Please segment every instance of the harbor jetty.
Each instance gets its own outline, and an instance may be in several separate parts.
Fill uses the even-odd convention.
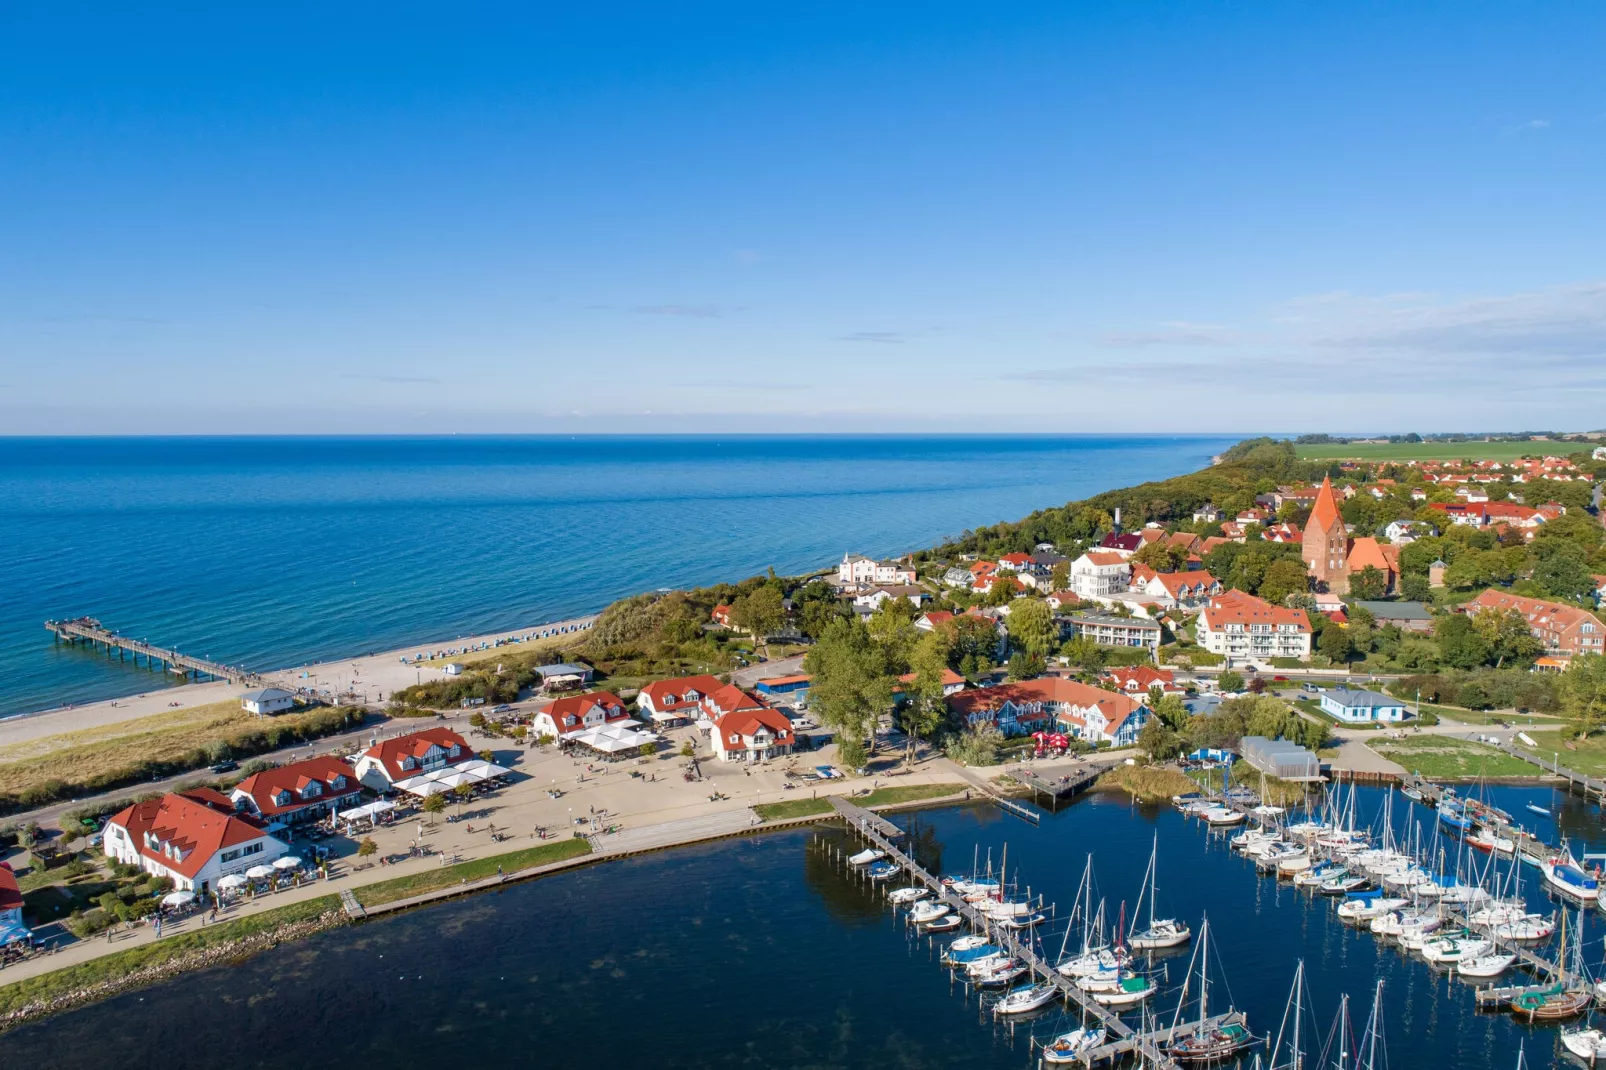
[[[45,625],[58,642],[104,650],[110,656],[123,660],[132,657],[137,665],[142,656],[150,668],[165,670],[189,678],[211,678],[245,686],[259,686],[263,681],[257,673],[204,658],[195,657],[155,645],[145,640],[136,640],[106,628],[99,620],[91,617],[81,617],[68,620],[48,620]]]
[[[838,797],[832,797],[832,803],[852,831],[874,846],[913,880],[924,887],[975,930],[992,933],[994,941],[1027,966],[1031,979],[1056,986],[1065,1002],[1074,1004],[1089,1018],[1097,1020],[1112,1040],[1082,1056],[1088,1066],[1136,1052],[1154,1070],[1177,1070],[1180,1064],[1165,1052],[1161,1045],[1172,1037],[1173,1027],[1143,1032],[1134,1029],[1115,1012],[1096,1001],[1056,968],[1030,942],[1021,940],[1016,934],[990,925],[987,917],[943,885],[942,881],[895,844],[904,832],[883,818]],[[1245,1024],[1242,1012],[1231,1011],[1208,1019],[1206,1029]],[[1199,1022],[1187,1022],[1190,1031],[1199,1027]]]

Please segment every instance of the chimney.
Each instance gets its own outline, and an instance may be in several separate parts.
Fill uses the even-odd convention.
[[[1119,532],[1121,528],[1121,511],[1119,507],[1114,510],[1113,519],[1113,524],[1115,532]]]

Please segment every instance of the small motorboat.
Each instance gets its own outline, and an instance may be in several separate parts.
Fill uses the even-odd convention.
[[[884,881],[890,879],[901,871],[901,867],[895,863],[882,861],[873,864],[864,871],[872,881]]]
[[[1496,977],[1508,970],[1516,961],[1516,955],[1495,952],[1460,961],[1455,968],[1464,977],[1484,979]]]
[[[1130,1006],[1145,1001],[1159,989],[1151,979],[1126,970],[1115,985],[1089,992],[1093,999],[1102,1005],[1114,1007]]]
[[[858,867],[868,866],[885,858],[885,852],[874,848],[868,848],[848,857],[847,861],[851,865]]]
[[[1034,985],[1020,987],[1012,990],[1002,997],[993,1007],[993,1014],[998,1015],[1012,1015],[1028,1013],[1039,1009],[1052,1002],[1061,995],[1059,987],[1052,983],[1045,982]]]
[[[1497,923],[1492,929],[1493,935],[1499,938],[1517,941],[1534,941],[1548,938],[1555,932],[1555,924],[1551,917],[1534,913],[1529,913]]]
[[[949,904],[933,900],[924,900],[917,903],[911,910],[909,914],[909,920],[916,924],[924,924],[935,920],[951,913],[952,908]]]
[[[1047,920],[1047,916],[1041,912],[1034,912],[1030,914],[1015,914],[999,918],[997,922],[1000,927],[1015,931],[1019,931],[1031,928]]]
[[[1241,823],[1247,818],[1243,812],[1223,806],[1219,806],[1203,811],[1201,815],[1208,825],[1219,827],[1233,826]]]
[[[1414,787],[1409,787],[1402,790],[1403,795],[1414,802],[1422,803],[1424,796],[1420,790]]]
[[[1528,810],[1536,814],[1548,817],[1551,816],[1551,811],[1532,802],[1525,805]]]
[[[925,898],[931,894],[928,889],[916,886],[911,886],[894,890],[887,895],[888,901],[896,905],[906,905]]]
[[[1101,1046],[1106,1042],[1107,1034],[1103,1028],[1094,1026],[1082,1028],[1060,1035],[1043,1047],[1042,1059],[1046,1064],[1059,1065],[1081,1062],[1085,1054]]]
[[[1545,862],[1541,868],[1547,885],[1554,890],[1575,901],[1586,902],[1598,899],[1600,891],[1599,882],[1584,871],[1572,857],[1570,851],[1564,850],[1561,854]]]
[[[1028,968],[1025,964],[1016,959],[1011,959],[992,970],[974,979],[974,983],[979,987],[1001,987],[1011,984],[1027,974]]]
[[[962,923],[961,919],[956,915],[951,914],[922,924],[921,928],[928,933],[937,933],[951,931],[958,928]]]
[[[1433,964],[1451,965],[1488,955],[1495,949],[1491,941],[1465,930],[1454,933],[1435,937],[1424,942],[1420,950],[1423,957]]]
[[[1509,855],[1515,852],[1515,841],[1507,837],[1497,835],[1487,827],[1481,827],[1465,840],[1469,846],[1481,851],[1488,852],[1492,851],[1500,854]]]
[[[989,938],[984,935],[973,934],[957,938],[949,944],[946,953],[949,958],[956,956],[973,952],[991,946]]]
[[[1369,882],[1365,876],[1341,871],[1317,885],[1317,892],[1324,896],[1332,896],[1347,895],[1366,888]]]
[[[1574,1030],[1562,1030],[1561,1035],[1562,1042],[1569,1052],[1593,1065],[1602,1060],[1606,1060],[1606,1033],[1596,1028],[1585,1028]]]

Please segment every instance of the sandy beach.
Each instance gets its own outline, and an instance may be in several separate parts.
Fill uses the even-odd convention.
[[[439,658],[416,665],[410,663],[413,656],[508,641],[567,627],[583,626],[596,619],[594,614],[509,631],[419,643],[385,652],[263,672],[268,685],[293,690],[300,688],[356,693],[360,701],[374,707],[383,703],[393,691],[441,675],[449,659]],[[161,689],[112,700],[0,718],[0,747],[41,737],[108,725],[172,710],[228,701],[237,697],[245,688],[223,681],[211,681]],[[484,658],[490,651],[467,651],[464,659]],[[525,643],[511,649],[527,649]]]

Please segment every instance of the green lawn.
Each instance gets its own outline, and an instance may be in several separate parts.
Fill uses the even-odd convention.
[[[1305,460],[1360,460],[1393,461],[1417,460],[1432,461],[1483,460],[1509,461],[1528,456],[1565,456],[1580,449],[1579,444],[1540,442],[1424,442],[1420,443],[1401,443],[1303,444],[1295,446],[1299,458]]]
[[[1559,718],[1543,715],[1518,715],[1510,711],[1471,710],[1459,707],[1421,703],[1421,709],[1426,713],[1432,713],[1446,720],[1472,725],[1485,726],[1501,721],[1507,721],[1519,728],[1530,725],[1546,728],[1554,727],[1560,723]]]
[[[355,888],[353,892],[359,903],[365,907],[383,904],[494,875],[499,867],[506,873],[586,855],[592,851],[589,842],[581,838],[569,838],[514,852],[477,859]]]
[[[1371,749],[1409,770],[1428,778],[1519,777],[1533,777],[1542,775],[1541,771],[1533,765],[1488,745],[1446,736],[1418,735],[1401,740],[1385,739],[1366,743]]]
[[[1548,762],[1552,760],[1552,756],[1559,754],[1559,762],[1562,767],[1593,776],[1606,777],[1606,737],[1596,735],[1582,741],[1576,741],[1570,734],[1557,730],[1526,733],[1536,742],[1537,746],[1529,749]],[[1516,745],[1524,746],[1519,739]],[[1567,749],[1570,743],[1575,749]]]
[[[757,804],[753,808],[760,818],[766,821],[783,820],[823,814],[831,812],[833,808],[828,799],[798,798],[775,803]]]
[[[940,783],[934,784],[891,786],[877,789],[853,800],[860,806],[871,807],[901,804],[951,796],[962,793],[967,786],[960,783]]]
[[[230,921],[198,928],[86,962],[9,984],[0,983],[0,1013],[9,1013],[37,1000],[52,998],[91,985],[121,979],[129,974],[190,952],[246,937],[287,924],[307,920],[339,907],[338,896],[324,896]]]

